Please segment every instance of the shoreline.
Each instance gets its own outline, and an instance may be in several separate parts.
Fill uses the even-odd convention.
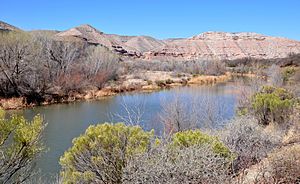
[[[116,86],[110,85],[100,90],[88,90],[81,93],[76,92],[69,95],[65,95],[55,101],[55,100],[41,102],[41,104],[32,103],[27,105],[25,102],[26,101],[24,97],[0,98],[0,108],[7,110],[18,110],[40,106],[45,106],[55,104],[59,104],[70,103],[79,101],[98,100],[103,98],[115,96],[122,93],[131,92],[146,93],[158,91],[165,89],[169,89],[177,87],[199,85],[212,85],[223,82],[229,81],[235,74],[227,72],[225,74],[217,76],[197,75],[193,76],[187,80],[177,81],[168,79],[166,80],[156,81],[152,83],[148,84],[134,85],[131,86],[117,85]]]

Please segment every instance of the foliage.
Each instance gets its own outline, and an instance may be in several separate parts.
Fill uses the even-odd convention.
[[[286,84],[290,79],[294,74],[295,74],[296,70],[294,67],[286,67],[283,72],[283,80]]]
[[[153,132],[144,132],[139,126],[126,126],[122,123],[112,124],[105,123],[94,126],[91,126],[86,130],[85,134],[73,140],[73,146],[61,157],[60,162],[62,166],[62,170],[61,174],[65,183],[87,183],[91,182],[96,183],[121,183],[123,169],[126,165],[127,160],[133,156],[145,152],[149,147],[153,136]]]
[[[252,107],[254,110],[255,115],[258,117],[260,123],[264,125],[268,125],[271,122],[282,123],[286,123],[289,119],[290,116],[292,112],[295,101],[292,94],[285,89],[283,88],[277,88],[269,86],[264,86],[262,90],[254,95],[252,101]]]
[[[211,145],[213,151],[217,154],[226,157],[232,157],[230,150],[217,138],[219,137],[211,136],[209,135],[204,133],[199,130],[186,130],[188,131],[179,132],[175,133],[172,137],[172,146],[183,147],[201,146],[206,145]]]
[[[43,152],[44,148],[41,142],[41,135],[44,129],[43,120],[40,115],[35,116],[31,122],[27,121],[24,117],[20,116],[14,115],[9,119],[5,119],[5,113],[0,110],[0,183],[22,183],[31,177],[33,173],[34,165],[34,160]]]

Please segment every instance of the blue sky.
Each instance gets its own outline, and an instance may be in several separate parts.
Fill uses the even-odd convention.
[[[189,37],[206,31],[249,32],[256,32],[273,36],[280,36],[300,40],[300,0],[126,0],[43,0],[1,0],[0,20],[4,21],[26,30],[39,29],[47,29],[64,30],[82,24],[90,24],[96,28],[107,33],[112,33],[126,35],[147,35],[162,39],[174,37]]]

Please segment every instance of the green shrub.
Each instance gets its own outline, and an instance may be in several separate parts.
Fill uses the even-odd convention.
[[[123,169],[125,166],[128,159],[133,156],[145,152],[150,146],[151,138],[153,138],[153,131],[149,132],[144,132],[140,126],[127,126],[121,123],[115,124],[110,124],[106,123],[89,127],[84,134],[73,140],[73,146],[61,157],[60,162],[62,169],[61,173],[64,183],[90,183],[88,182],[97,183],[121,183]]]
[[[178,132],[173,135],[170,140],[154,148],[150,149],[150,151],[146,153],[138,155],[130,160],[129,161],[124,170],[123,179],[124,183],[167,183],[165,184],[177,183],[229,183],[230,178],[230,174],[229,172],[233,158],[233,155],[230,151],[217,137],[211,136],[201,132],[200,130],[187,130],[189,131]]]
[[[218,138],[219,137],[211,136],[209,135],[204,133],[199,130],[186,130],[188,131],[179,132],[175,133],[172,137],[172,142],[171,144],[176,147],[186,147],[199,146],[210,145],[215,153],[221,155],[225,157],[231,157],[233,156],[230,151]]]
[[[257,116],[260,122],[264,125],[268,125],[270,122],[283,123],[288,121],[292,111],[295,100],[292,94],[285,89],[283,88],[277,88],[269,86],[265,86],[262,90],[254,95],[252,101],[252,107],[254,110],[255,115]]]
[[[8,119],[5,118],[5,112],[0,109],[0,183],[20,183],[20,181],[25,181],[31,177],[34,172],[33,171],[35,165],[34,160],[43,152],[44,148],[41,142],[41,135],[44,129],[43,120],[39,115],[35,116],[32,121],[28,121],[22,116],[13,115]]]
[[[288,82],[291,77],[295,74],[296,70],[294,67],[287,67],[283,72],[283,80],[284,82]]]

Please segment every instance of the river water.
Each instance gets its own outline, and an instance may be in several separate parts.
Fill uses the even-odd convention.
[[[37,162],[37,166],[42,171],[40,172],[48,176],[58,174],[60,169],[59,159],[63,154],[72,144],[72,139],[80,135],[91,125],[99,123],[120,121],[115,114],[121,114],[125,115],[124,104],[130,109],[131,108],[142,107],[143,114],[141,126],[146,130],[154,129],[157,135],[161,134],[162,130],[162,126],[159,122],[158,116],[162,108],[161,104],[170,101],[174,98],[180,96],[183,100],[187,104],[199,99],[208,97],[218,104],[219,109],[217,111],[222,119],[226,120],[232,118],[235,114],[236,94],[235,83],[231,82],[208,86],[199,86],[181,87],[149,93],[128,93],[98,100],[77,102],[66,104],[58,104],[27,109],[20,112],[28,118],[32,118],[35,114],[41,114],[44,118],[47,124],[43,138],[44,144],[47,148],[48,151],[39,158]],[[208,105],[206,103],[202,104],[203,108]]]

